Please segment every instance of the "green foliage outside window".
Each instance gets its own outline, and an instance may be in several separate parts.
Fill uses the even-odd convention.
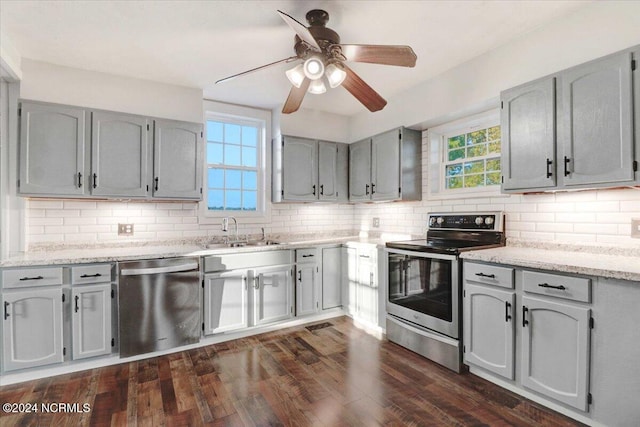
[[[500,184],[501,177],[500,158],[501,143],[500,126],[495,126],[447,138],[445,164],[446,189],[474,188]]]

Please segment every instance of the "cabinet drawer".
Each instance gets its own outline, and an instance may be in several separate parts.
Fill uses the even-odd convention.
[[[510,289],[514,289],[513,272],[514,270],[511,268],[492,265],[464,262],[464,279],[468,281],[487,284]]]
[[[111,282],[111,264],[95,264],[97,265],[75,266],[71,268],[71,283],[74,285],[81,284],[100,283]]]
[[[311,248],[309,249],[298,249],[294,252],[296,252],[296,263],[316,263],[318,258],[317,253],[317,248]]]
[[[4,270],[2,273],[2,288],[17,288],[39,286],[44,286],[61,285],[63,281],[63,267],[42,267],[40,268],[19,269],[11,270]]]
[[[523,271],[523,287],[524,291],[537,294],[562,298],[577,301],[590,303],[591,294],[590,290],[591,286],[591,280],[587,278],[565,276],[553,274],[528,271]]]

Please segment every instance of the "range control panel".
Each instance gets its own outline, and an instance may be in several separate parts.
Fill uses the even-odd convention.
[[[428,225],[428,229],[457,230],[472,230],[503,231],[502,226],[503,212],[477,212],[475,213],[462,214],[442,213],[433,213],[429,214]]]

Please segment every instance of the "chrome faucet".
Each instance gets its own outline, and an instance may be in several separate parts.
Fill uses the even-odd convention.
[[[230,242],[228,236],[229,235],[225,236],[227,245],[228,244],[236,244],[241,243],[239,238],[238,231],[238,225],[237,221],[235,217],[224,217],[222,220],[222,231],[227,232],[228,232],[229,222],[230,218],[234,222],[235,234],[235,240],[231,241]],[[243,241],[242,243],[247,243]]]

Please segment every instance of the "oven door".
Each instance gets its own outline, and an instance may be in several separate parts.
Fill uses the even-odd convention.
[[[460,296],[458,260],[456,256],[409,251],[387,248],[388,256],[388,281],[386,309],[388,313],[447,336],[454,338],[459,338],[459,300]]]

